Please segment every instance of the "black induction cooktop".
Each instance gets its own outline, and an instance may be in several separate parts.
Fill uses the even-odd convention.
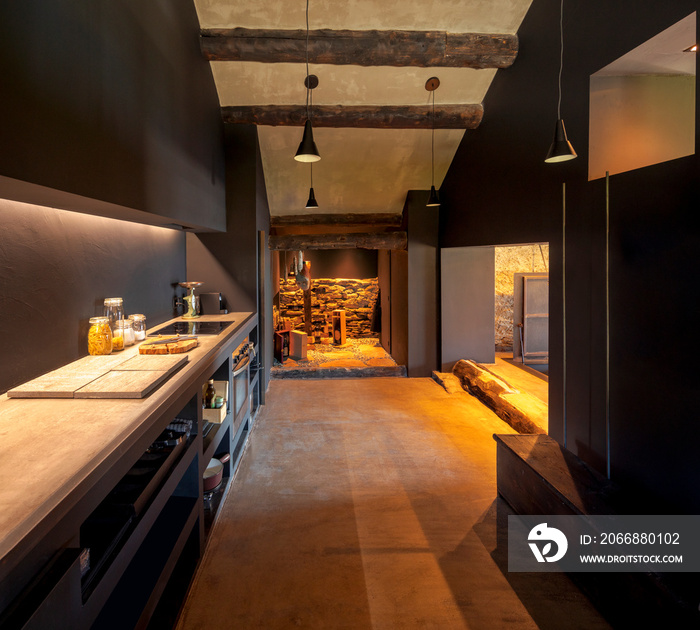
[[[191,321],[177,321],[148,334],[149,337],[161,335],[218,335],[227,327],[234,323],[234,321],[204,321],[195,320]]]

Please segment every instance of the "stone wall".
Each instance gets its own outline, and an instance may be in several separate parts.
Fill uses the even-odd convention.
[[[344,309],[346,313],[346,337],[357,338],[377,337],[378,333],[373,333],[371,329],[372,316],[378,296],[378,278],[364,280],[354,279],[338,279],[322,278],[311,280],[312,308],[312,317],[314,330],[318,329],[323,330],[327,314],[329,324],[332,311],[336,309]],[[293,329],[304,330],[304,314],[303,291],[296,285],[296,281],[292,278],[287,280],[280,279],[280,317],[291,319]]]
[[[497,351],[512,351],[513,337],[513,309],[514,301],[513,290],[514,274],[518,272],[548,272],[549,262],[549,248],[548,244],[501,247],[495,247],[495,269],[496,273],[495,286],[495,343]]]

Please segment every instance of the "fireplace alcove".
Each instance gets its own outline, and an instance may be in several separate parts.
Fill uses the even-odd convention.
[[[276,330],[305,331],[308,335],[308,357],[301,361],[276,360],[275,369],[317,368],[321,365],[330,365],[329,361],[341,365],[339,354],[350,368],[397,368],[391,356],[390,326],[382,313],[382,307],[389,311],[385,298],[389,295],[389,278],[384,278],[379,261],[379,250],[351,249],[307,250],[301,252],[302,260],[309,266],[311,314],[310,335],[305,319],[304,292],[297,283],[296,272],[300,251],[275,251],[273,266],[274,297],[273,302],[273,317]],[[346,343],[339,345],[333,343],[332,313],[337,310],[345,311]]]

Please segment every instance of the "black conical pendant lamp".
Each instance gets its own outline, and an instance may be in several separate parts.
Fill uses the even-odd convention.
[[[572,145],[568,140],[563,120],[559,118],[556,124],[553,141],[546,158],[544,162],[552,163],[570,160],[576,158],[577,155]]]
[[[313,209],[319,207],[317,202],[315,196],[313,185],[313,163],[310,163],[310,184],[309,197],[306,203],[305,209]]]
[[[428,207],[435,207],[440,206],[440,203],[437,191],[434,184],[434,142],[435,120],[435,91],[441,83],[437,77],[432,77],[425,83],[425,89],[431,92],[432,98],[431,138],[431,187],[428,201],[426,205]]]
[[[306,76],[304,82],[306,89],[306,118],[302,140],[294,157],[296,161],[311,163],[321,160],[317,147],[314,141],[311,118],[312,104],[312,90],[316,88],[319,82],[317,76],[309,74],[308,48],[309,46],[309,3],[308,0],[306,2]]]
[[[317,201],[316,201],[313,187],[311,187],[309,193],[309,199],[308,199],[305,207],[308,209],[314,208],[318,208],[319,207]]]
[[[426,205],[427,207],[431,207],[440,206],[439,197],[434,185],[431,187],[428,201]]]
[[[313,137],[313,132],[311,120],[307,119],[304,126],[304,130],[302,139],[295,156],[295,160],[302,162],[307,162],[312,163],[320,160],[320,156]]]
[[[564,49],[563,30],[563,10],[564,0],[561,0],[560,9],[560,60],[558,82],[558,103],[557,120],[552,144],[545,159],[545,163],[553,163],[565,161],[573,159],[577,157],[576,153],[568,139],[563,120],[561,116],[561,81],[563,66],[563,53]]]

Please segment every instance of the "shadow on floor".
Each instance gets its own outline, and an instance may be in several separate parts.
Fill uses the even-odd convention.
[[[515,514],[507,503],[501,498],[497,497],[467,538],[474,534],[489,552],[493,560],[540,630],[554,630],[578,628],[587,630],[606,629],[612,628],[565,573],[520,573],[508,571],[508,516]]]

